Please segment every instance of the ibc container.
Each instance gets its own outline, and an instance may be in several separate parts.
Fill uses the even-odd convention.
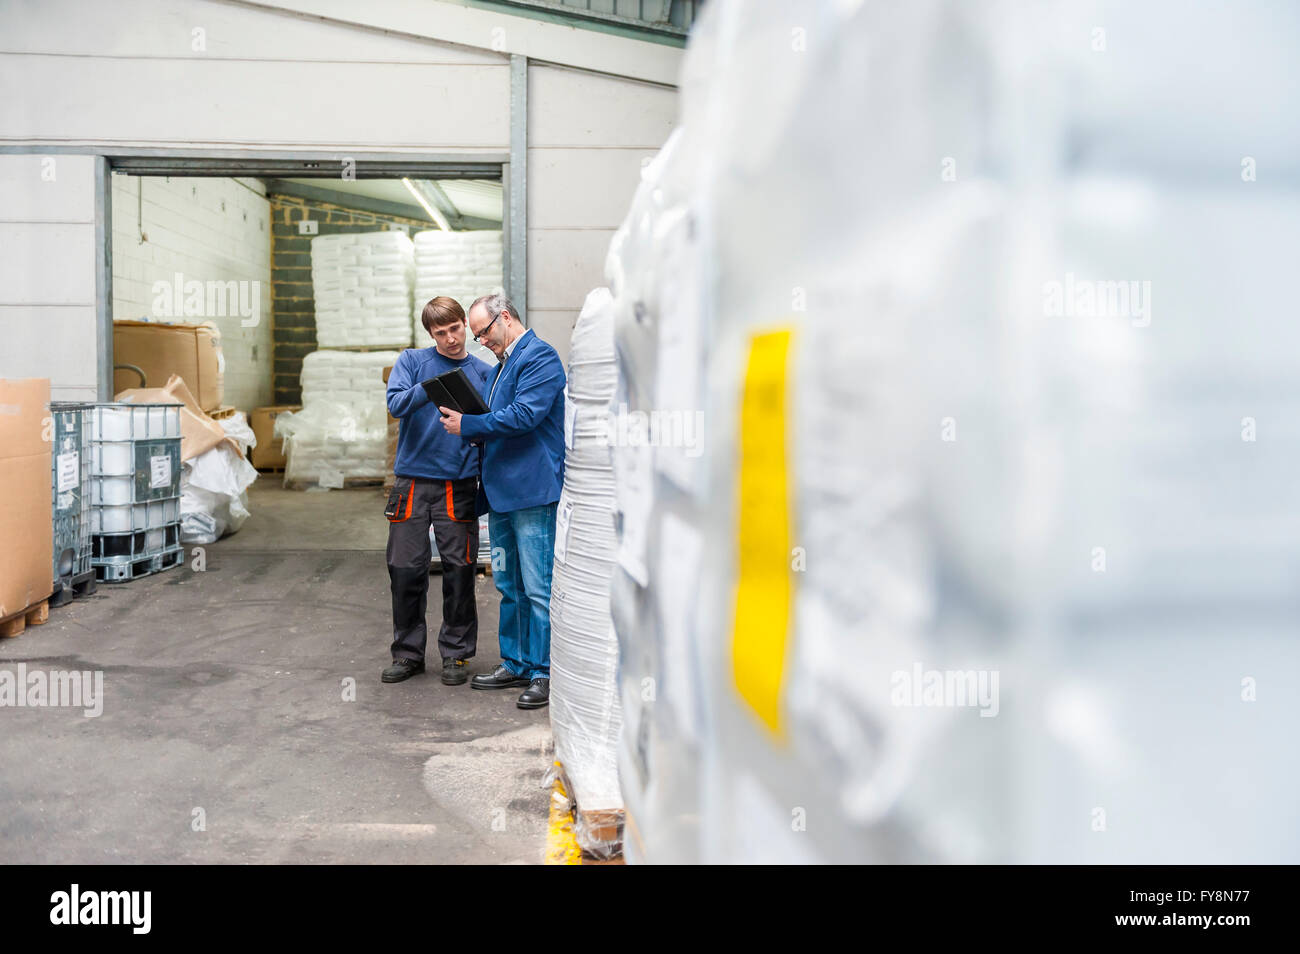
[[[89,404],[77,402],[51,402],[50,407],[54,430],[54,444],[52,456],[53,592],[50,605],[64,605],[76,595],[88,595],[95,591],[95,576],[92,565],[90,474],[91,457]]]
[[[123,404],[98,404],[90,407],[90,488],[92,549],[91,560],[100,582],[122,582],[180,564],[181,554],[179,519],[181,465],[180,404]]]

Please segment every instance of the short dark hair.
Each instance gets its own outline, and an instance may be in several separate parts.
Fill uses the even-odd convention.
[[[465,313],[460,304],[455,299],[448,296],[439,296],[430,300],[424,307],[421,317],[421,321],[427,333],[432,337],[434,327],[444,327],[465,321]]]

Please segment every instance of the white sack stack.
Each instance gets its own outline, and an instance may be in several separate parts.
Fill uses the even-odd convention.
[[[387,417],[383,369],[395,363],[398,351],[354,352],[325,350],[306,355],[301,376],[303,410],[283,413],[276,418],[274,436],[284,438],[286,460],[285,485],[307,482],[326,488],[341,488],[345,478],[383,478],[386,473]]]
[[[566,401],[566,460],[564,484],[557,514],[551,607],[551,718],[557,754],[581,811],[575,833],[581,848],[602,858],[615,850],[611,832],[585,827],[583,817],[624,808],[618,780],[617,749],[622,720],[617,686],[618,644],[610,612],[609,586],[616,555],[614,521],[614,478],[608,439],[608,408],[616,383],[612,299],[608,288],[597,288],[588,295],[572,335]]]
[[[362,346],[409,346],[411,342],[409,317],[414,273],[413,243],[402,231],[380,231],[318,236],[312,240],[312,277],[318,345],[323,348]]]
[[[475,298],[503,290],[502,234],[500,230],[454,231],[431,230],[417,233],[414,238],[415,292],[412,313],[412,329],[417,346],[427,346],[430,342],[421,322],[423,306],[433,297],[448,296],[457,300],[467,312]]]

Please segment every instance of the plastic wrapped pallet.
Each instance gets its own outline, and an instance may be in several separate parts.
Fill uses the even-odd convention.
[[[403,231],[390,231],[320,235],[312,240],[311,260],[317,343],[325,349],[358,346],[408,346],[411,342],[409,319],[414,273],[413,243]]]
[[[552,690],[550,710],[556,753],[579,809],[574,833],[582,849],[598,857],[609,857],[621,844],[617,818],[623,807],[618,781],[617,746],[621,722],[617,683],[618,646],[609,607],[609,587],[616,556],[614,525],[614,479],[608,439],[608,405],[615,386],[612,298],[607,288],[597,288],[588,295],[573,331],[568,372],[565,480],[558,507],[551,601],[551,660]]]
[[[1300,14],[1164,2],[1133,8],[906,5],[747,4],[718,0],[697,21],[681,78],[683,128],[613,241],[608,269],[617,317],[621,400],[654,409],[685,279],[667,264],[688,248],[709,274],[686,298],[709,337],[704,456],[677,475],[706,489],[680,497],[671,456],[619,448],[622,562],[611,593],[623,656],[623,784],[628,806],[628,860],[1246,863],[1295,860],[1300,819],[1285,729],[1300,713],[1295,693],[1256,702],[1259,674],[1297,671],[1300,649],[1289,634],[1293,586],[1288,568],[1300,493],[1291,479],[1299,418],[1297,330],[1288,321],[1287,255],[1300,237],[1294,173],[1300,142],[1267,133],[1298,106],[1279,36]],[[1253,65],[1232,75],[1232,96],[1208,95],[1193,55],[1229,33]],[[1272,143],[1275,175],[1268,181],[1233,151],[1260,132]],[[698,173],[689,190],[690,228],[672,229],[677,163]],[[697,595],[676,634],[654,617],[684,592]],[[1186,76],[1195,96],[1166,101],[1166,75]],[[694,695],[671,685],[676,667],[700,674]],[[1139,44],[1123,58],[1106,53],[1106,34]],[[808,45],[784,57],[795,23]]]
[[[456,299],[467,312],[474,299],[486,294],[503,291],[503,265],[502,234],[500,230],[446,231],[429,230],[417,233],[414,237],[415,290],[412,317],[412,332],[417,346],[428,346],[431,342],[421,320],[424,305],[433,297],[446,296]]]
[[[284,481],[286,486],[315,485],[324,488],[341,488],[347,479],[382,479],[386,474],[387,414],[383,369],[396,363],[397,351],[355,352],[329,350],[313,352],[305,356],[301,377],[303,410],[279,414],[275,423],[275,437],[284,437],[286,462]]]
[[[696,166],[676,133],[644,171],[628,217],[612,241],[606,267],[613,299],[618,377],[607,426],[616,480],[617,567],[611,581],[612,613],[620,646],[620,694],[624,725],[619,748],[619,775],[625,802],[625,855],[631,862],[647,858],[647,838],[656,845],[655,861],[688,862],[698,858],[703,705],[695,643],[696,614],[706,606],[697,585],[705,555],[699,532],[707,519],[708,502],[703,498],[703,370],[709,355],[709,329],[702,323],[705,287],[699,272],[699,216],[692,194]]]

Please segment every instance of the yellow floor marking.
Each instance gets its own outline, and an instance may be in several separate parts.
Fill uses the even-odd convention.
[[[550,805],[545,864],[560,865],[580,865],[582,861],[581,851],[573,831],[573,817],[571,805],[558,775],[554,782]]]

